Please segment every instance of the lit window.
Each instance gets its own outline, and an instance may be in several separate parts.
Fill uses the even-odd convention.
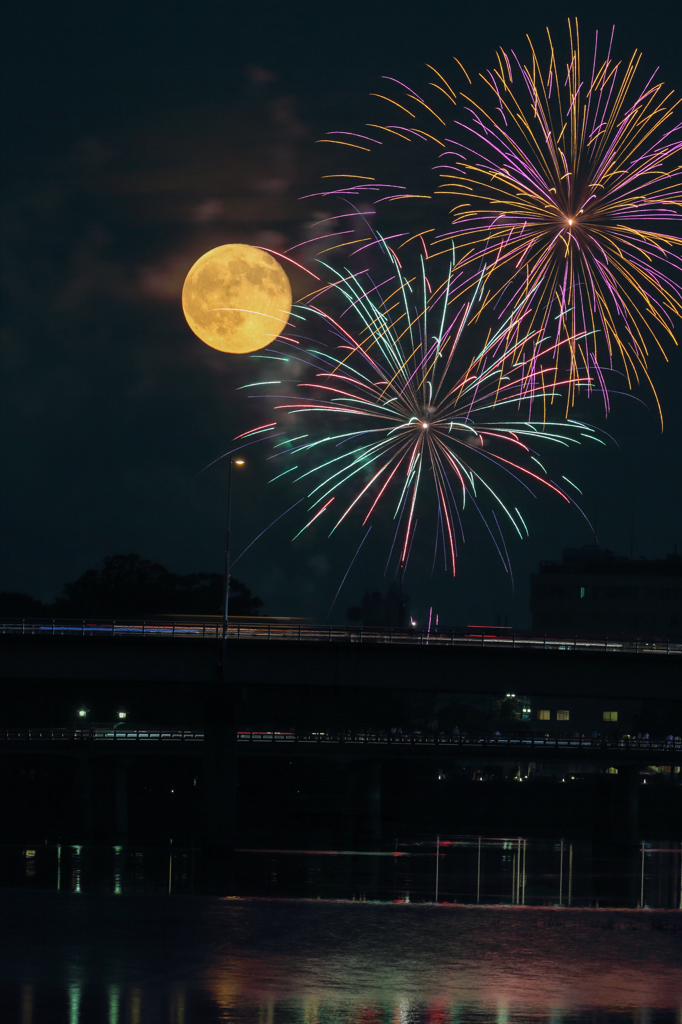
[[[537,718],[540,720],[550,720],[550,710],[537,710]]]
[[[618,722],[618,711],[603,711],[603,721],[608,722]]]
[[[568,721],[570,718],[570,714],[568,710],[557,710],[557,721]]]
[[[580,597],[581,599],[585,598],[586,590],[586,588],[584,587],[580,587]]]

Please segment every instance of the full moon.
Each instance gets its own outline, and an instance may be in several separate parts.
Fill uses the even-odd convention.
[[[271,255],[257,248],[242,244],[226,244],[210,250],[200,257],[190,270],[185,280],[182,293],[183,312],[192,331],[206,344],[220,351],[239,354],[253,352],[270,344],[285,328],[291,311],[292,297],[290,282],[283,268]]]

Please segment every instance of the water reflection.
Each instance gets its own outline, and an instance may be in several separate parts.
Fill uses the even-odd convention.
[[[108,994],[109,998],[108,1003],[108,1024],[119,1024],[120,1017],[119,1017],[121,1005],[121,990],[119,985],[115,984],[109,985]]]
[[[123,859],[123,849],[120,845],[113,847],[114,858],[113,859],[113,895],[119,895],[123,892],[122,883],[124,866]]]
[[[588,845],[480,839],[451,840],[433,836],[392,851],[414,856],[373,856],[364,862],[387,865],[378,876],[356,864],[357,855],[253,854],[248,862],[255,876],[277,872],[274,895],[300,884],[312,899],[292,901],[264,898],[236,900],[192,895],[192,850],[70,847],[16,848],[11,861],[15,888],[0,888],[0,1020],[33,1024],[314,1024],[676,1024],[682,1024],[682,913],[676,909],[616,911],[595,907],[595,853]],[[675,907],[680,897],[680,844],[645,845],[615,862],[628,869],[613,890],[632,888],[660,906]],[[369,883],[373,877],[410,896],[409,902],[317,902],[318,886]],[[468,904],[452,902],[452,893],[468,894]],[[501,893],[507,906],[485,905]],[[242,862],[242,882],[249,873]]]
[[[73,982],[68,989],[69,1011],[69,1024],[79,1024],[80,1018],[80,1013],[82,990],[80,982]]]
[[[360,851],[265,849],[237,850],[232,891],[238,895],[332,899],[576,907],[638,907],[682,909],[682,843],[656,841],[621,847],[614,844],[582,841],[435,836],[391,844],[391,849]],[[144,849],[119,845],[110,847],[45,845],[31,848],[0,846],[0,885],[114,894],[153,893],[184,895],[204,891],[201,851],[171,846]]]
[[[499,932],[499,922],[484,936],[473,931],[448,942],[448,927],[410,937],[408,948],[397,949],[389,937],[387,923],[386,946],[383,952],[360,940],[353,950],[339,950],[326,956],[319,949],[305,958],[298,955],[239,957],[214,961],[206,971],[206,985],[225,1018],[247,1014],[249,1005],[258,1007],[258,1021],[390,1020],[395,1021],[477,1020],[480,1016],[503,1022],[532,1019],[562,1021],[568,1017],[586,1020],[596,1013],[626,1012],[639,1022],[656,1014],[682,1015],[682,971],[678,938],[665,953],[666,943],[639,935],[637,939],[585,934],[556,938],[515,923]],[[423,942],[431,948],[431,954],[417,947]],[[447,924],[460,931],[455,921]]]
[[[630,962],[618,964],[608,954],[594,958],[595,945],[588,942],[590,956],[576,954],[576,947],[561,947],[559,960],[554,960],[553,944],[537,958],[499,951],[487,962],[473,964],[465,955],[452,962],[432,956],[428,964],[415,960],[371,963],[358,952],[348,957],[343,950],[309,958],[305,964],[300,955],[223,956],[193,973],[184,962],[180,969],[189,976],[182,982],[151,976],[141,983],[104,983],[92,970],[88,979],[69,983],[61,999],[53,982],[22,983],[19,993],[18,1016],[10,1012],[2,1018],[28,1024],[175,1024],[233,1022],[239,1024],[411,1024],[599,1024],[678,1024],[682,1019],[682,975],[678,966],[655,964],[645,950],[645,963],[637,968],[637,951],[616,941],[616,952]],[[2,1003],[6,1012],[14,1001],[4,983]]]
[[[21,1024],[32,1024],[33,1012],[33,989],[31,985],[23,984],[21,987]]]
[[[81,846],[73,846],[70,848],[71,854],[71,890],[77,893],[81,893]]]
[[[291,850],[241,850],[237,865],[237,891],[241,894],[389,900],[421,902],[600,907],[660,907],[682,909],[682,844],[642,842],[639,847],[596,842],[545,841],[525,838],[435,837],[395,843],[392,850],[377,851]]]

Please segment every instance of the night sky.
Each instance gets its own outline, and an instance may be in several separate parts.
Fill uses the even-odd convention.
[[[547,25],[561,37],[568,16],[579,16],[583,38],[616,25],[616,52],[626,60],[637,45],[644,50],[644,65],[678,92],[682,87],[682,17],[678,3],[476,4],[357,2],[338,4],[116,3],[35,4],[28,1],[6,12],[1,70],[4,82],[3,326],[1,590],[18,590],[46,600],[107,554],[137,552],[178,572],[221,571],[224,530],[225,464],[200,471],[229,448],[233,436],[259,424],[259,411],[236,388],[256,378],[253,361],[212,351],[192,334],[181,315],[180,292],[186,272],[199,255],[217,245],[239,241],[282,250],[302,239],[325,205],[298,197],[318,190],[320,176],[333,169],[331,155],[314,142],[323,132],[370,120],[370,94],[386,74],[421,85],[426,62],[448,71],[455,53],[474,72],[491,64],[496,44],[523,50],[525,32],[540,40]],[[682,352],[668,343],[669,364],[654,356],[651,363],[666,420],[663,434],[647,391],[616,399],[608,423],[596,401],[583,414],[619,442],[570,455],[564,472],[584,489],[584,505],[602,544],[628,556],[661,557],[681,543]],[[422,625],[431,605],[445,625],[491,622],[500,614],[519,626],[528,623],[528,577],[541,559],[560,559],[562,547],[592,543],[593,535],[580,515],[547,496],[525,504],[531,539],[510,544],[515,587],[481,528],[470,521],[455,581],[440,569],[431,574],[432,529],[426,519],[405,580],[415,619]],[[324,618],[363,533],[358,522],[335,541],[322,528],[290,543],[301,523],[292,512],[238,562],[233,572],[264,599],[266,613]],[[233,540],[235,556],[272,520],[303,494],[293,485],[267,487],[269,470],[257,445],[234,485]],[[383,568],[390,540],[376,533],[360,554],[329,620],[343,623],[347,606],[358,603],[364,588],[386,589]]]

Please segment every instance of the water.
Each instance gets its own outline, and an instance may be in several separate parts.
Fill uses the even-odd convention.
[[[584,842],[425,836],[367,852],[262,850],[237,853],[231,899],[207,895],[201,851],[172,846],[0,846],[0,993],[0,1024],[188,1024],[220,1021],[249,1024],[538,1024],[682,1023],[682,850],[679,843],[648,843],[626,850]]]
[[[216,1022],[259,1024],[423,1024],[605,1022],[669,1023],[682,1021],[682,934],[678,912],[491,908],[271,900],[238,900],[201,896],[106,895],[38,890],[0,891],[0,1020],[28,1024],[185,1024]]]
[[[364,851],[259,849],[237,851],[234,876],[226,886],[209,887],[205,879],[201,851],[170,844],[166,847],[49,845],[35,846],[0,846],[0,884],[19,888],[68,890],[75,893],[126,894],[194,894],[213,892],[252,896],[448,903],[606,908],[611,907],[682,909],[682,843],[652,840],[630,847],[604,842],[511,838],[424,836]]]

